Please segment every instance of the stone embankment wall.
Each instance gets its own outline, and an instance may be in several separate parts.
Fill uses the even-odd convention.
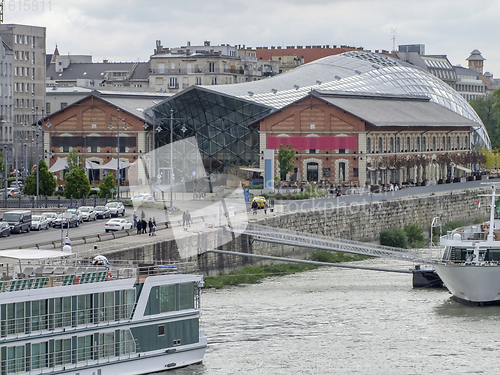
[[[433,218],[439,216],[442,222],[459,221],[470,223],[476,220],[485,220],[488,216],[488,208],[485,202],[479,210],[477,203],[477,189],[451,193],[411,197],[394,200],[384,200],[382,196],[377,200],[369,201],[362,204],[292,212],[266,217],[255,222],[270,227],[282,228],[340,238],[369,242],[378,241],[380,232],[390,228],[401,228],[406,224],[416,223],[428,231]],[[247,253],[304,259],[310,255],[313,250],[301,247],[280,245],[257,241],[252,241],[245,235],[232,239],[232,234],[222,229],[214,229],[213,231],[197,234],[175,241],[164,241],[129,250],[121,250],[107,255],[112,259],[142,259],[146,262],[152,259],[159,260],[198,261],[198,272],[211,276],[230,272],[248,264],[264,263],[256,259],[203,252],[207,249],[215,249]]]

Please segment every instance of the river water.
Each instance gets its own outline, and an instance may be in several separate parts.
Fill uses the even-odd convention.
[[[446,289],[412,289],[411,274],[404,274],[326,267],[288,276],[267,278],[260,284],[231,287],[221,290],[204,290],[202,298],[203,311],[202,326],[208,337],[209,344],[202,364],[164,373],[169,375],[256,374],[485,374],[500,374],[500,307],[475,307],[463,305],[451,299]],[[351,263],[367,266],[407,269],[412,266],[397,261],[382,259],[370,259]]]

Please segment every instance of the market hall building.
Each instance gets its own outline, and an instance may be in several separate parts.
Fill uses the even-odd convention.
[[[193,86],[150,108],[148,112],[162,129],[169,130],[172,125],[173,141],[192,136],[196,137],[206,171],[214,176],[226,172],[234,166],[251,166],[263,168],[263,151],[273,148],[276,155],[280,145],[290,143],[297,152],[294,171],[287,177],[299,181],[324,181],[356,185],[451,180],[470,170],[470,149],[479,145],[491,146],[484,126],[472,107],[446,83],[417,67],[385,55],[362,51],[353,51],[314,61],[283,74],[260,81],[229,85]],[[170,131],[161,131],[156,140],[156,148],[170,142]],[[275,163],[275,175],[279,175],[279,165]]]

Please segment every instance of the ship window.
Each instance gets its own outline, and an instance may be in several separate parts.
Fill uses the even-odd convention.
[[[32,344],[31,347],[31,369],[36,369],[48,367],[47,343],[48,342],[43,342],[43,343]]]
[[[129,329],[125,329],[120,331],[120,354],[125,354],[132,353],[136,352],[136,348],[134,339]]]
[[[13,303],[7,304],[6,308],[7,320],[7,333],[10,334],[20,333],[24,333],[24,301],[19,303]],[[5,324],[5,322],[2,323]]]
[[[7,373],[16,373],[25,371],[25,349],[24,345],[22,346],[17,346],[7,347]]]
[[[47,329],[47,320],[48,322],[47,315],[48,311],[47,310],[47,300],[40,300],[38,301],[32,301],[31,306],[32,304],[31,313],[31,330],[34,331],[40,330]]]
[[[128,290],[124,290],[120,291],[120,299],[121,303],[120,314],[120,319],[130,319],[132,314],[133,309],[135,302],[136,297],[135,296],[135,289],[132,289]]]
[[[158,336],[164,336],[165,334],[165,326],[163,325],[159,325],[158,328]]]
[[[191,283],[187,283],[179,284],[179,293],[180,299],[179,308],[180,310],[187,309],[193,309],[194,307],[194,286],[192,282]]]
[[[77,305],[78,303],[77,310],[77,324],[83,324],[90,323],[92,318],[91,296],[92,295],[89,294],[85,295],[81,295],[77,296]]]
[[[54,356],[55,364],[57,365],[61,365],[65,364],[70,363],[72,362],[71,349],[71,339],[63,339],[59,340],[55,340],[54,343],[55,347],[54,348]]]
[[[85,361],[92,359],[91,352],[92,354],[92,338],[91,334],[86,336],[78,337],[77,344],[78,345],[77,352],[77,360],[78,362]],[[111,334],[114,335],[113,331]]]
[[[71,297],[62,297],[60,298],[54,298],[54,325],[56,328],[63,327],[71,327]]]
[[[110,357],[115,356],[115,351],[114,332],[105,332],[107,333],[103,333],[99,334],[99,357],[101,358],[106,357]]]
[[[160,312],[176,311],[176,285],[161,285],[160,288]]]

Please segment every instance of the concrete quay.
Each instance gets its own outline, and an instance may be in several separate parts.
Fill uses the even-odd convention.
[[[338,206],[332,205],[318,208],[313,204],[313,208],[295,211],[284,212],[284,206],[278,204],[274,211],[264,215],[263,210],[258,210],[257,216],[247,212],[237,213],[231,220],[245,220],[254,221],[262,225],[330,236],[334,238],[342,238],[368,242],[377,241],[381,231],[390,228],[402,228],[405,224],[416,223],[427,230],[433,218],[439,216],[442,222],[484,220],[487,216],[488,208],[485,203],[478,209],[478,193],[485,191],[485,187],[474,187],[469,189],[437,192],[396,198],[382,196]],[[232,233],[197,217],[193,217],[193,224],[185,230],[177,219],[170,228],[157,230],[157,236],[141,235],[134,235],[98,243],[94,250],[94,244],[78,245],[73,247],[80,257],[90,257],[101,254],[107,256],[110,261],[132,259],[144,262],[159,261],[190,262],[196,266],[184,271],[179,267],[182,272],[194,271],[209,276],[230,272],[245,265],[263,263],[256,259],[202,252],[207,249],[215,249],[256,254],[305,259],[313,252],[305,248],[252,241],[245,235],[233,237]]]

